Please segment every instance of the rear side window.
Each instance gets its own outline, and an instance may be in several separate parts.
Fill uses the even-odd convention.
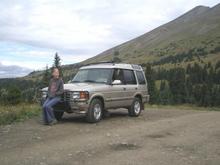
[[[139,84],[146,84],[146,83],[143,72],[141,71],[136,71],[136,73]]]
[[[123,70],[125,84],[137,84],[135,76],[133,70]]]
[[[115,69],[113,74],[112,81],[113,82],[115,80],[121,80],[122,84],[124,84],[124,80],[123,73],[122,69]]]

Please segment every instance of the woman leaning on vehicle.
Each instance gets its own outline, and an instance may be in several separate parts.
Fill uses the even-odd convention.
[[[61,77],[60,78],[60,73],[58,68],[53,68],[52,73],[52,78],[50,80],[48,90],[47,98],[43,105],[42,109],[43,111],[43,121],[45,125],[53,125],[57,123],[57,120],[55,119],[53,107],[55,105],[61,100],[61,95],[63,94],[64,90],[63,85],[63,81]]]

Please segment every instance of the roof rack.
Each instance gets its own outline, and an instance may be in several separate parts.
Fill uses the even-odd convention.
[[[99,64],[113,64],[114,66],[115,62],[113,61],[103,61],[99,62],[91,63],[83,65],[84,66],[94,65]]]

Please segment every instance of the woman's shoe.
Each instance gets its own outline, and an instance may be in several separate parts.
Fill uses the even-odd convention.
[[[57,120],[55,119],[53,120],[48,124],[51,126],[57,124]]]

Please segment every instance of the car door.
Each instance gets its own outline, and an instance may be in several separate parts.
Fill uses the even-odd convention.
[[[134,98],[134,96],[138,89],[138,87],[135,75],[133,70],[123,69],[123,73],[125,86],[124,94],[125,96],[125,100],[124,104],[126,104],[126,106],[130,106],[131,105]]]
[[[120,80],[121,82],[121,84],[113,85],[110,84],[108,90],[108,91],[105,96],[106,96],[106,105],[104,105],[108,108],[124,107],[126,105],[125,102],[126,98],[125,97],[125,93],[124,93],[126,89],[124,84],[124,80],[123,71],[122,69],[116,69],[118,68],[114,69],[112,77],[112,82],[115,80]]]

